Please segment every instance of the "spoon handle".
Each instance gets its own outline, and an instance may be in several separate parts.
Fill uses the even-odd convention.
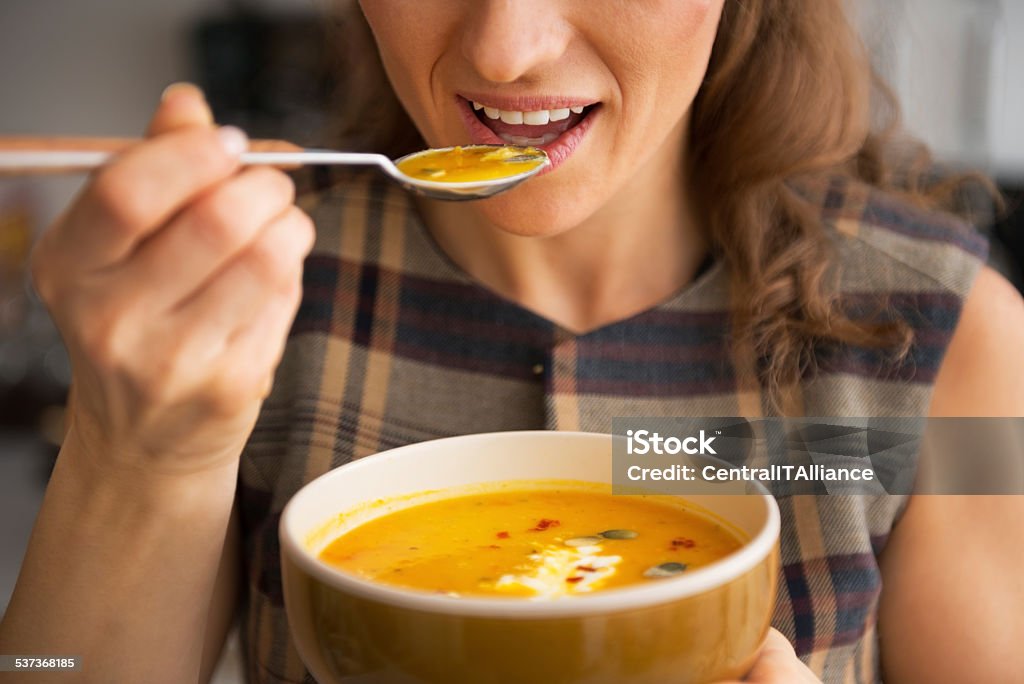
[[[0,176],[15,176],[74,173],[85,172],[104,164],[113,156],[138,143],[140,139],[124,138],[0,136]],[[302,148],[287,141],[275,140],[252,140],[250,144],[250,151],[242,156],[242,162],[248,164],[269,164],[289,168],[308,163],[303,155],[309,155]]]

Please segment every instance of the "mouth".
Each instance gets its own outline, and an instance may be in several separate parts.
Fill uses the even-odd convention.
[[[459,95],[456,99],[461,114],[474,144],[503,144],[539,147],[548,154],[551,164],[542,174],[552,171],[567,160],[579,146],[601,109],[600,103],[546,98],[521,99],[498,102],[485,98]]]

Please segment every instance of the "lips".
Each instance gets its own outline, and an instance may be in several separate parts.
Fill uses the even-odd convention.
[[[525,99],[493,103],[481,98],[469,99],[460,95],[457,99],[458,108],[474,144],[502,144],[531,145],[545,150],[552,164],[541,174],[550,172],[566,161],[580,145],[600,112],[600,104],[588,104],[576,101],[561,103],[547,99]],[[560,109],[570,109],[568,116],[554,122],[549,114],[547,123],[530,124],[525,122],[542,120],[534,114],[541,111],[556,112]],[[485,105],[477,109],[473,106],[474,101]]]

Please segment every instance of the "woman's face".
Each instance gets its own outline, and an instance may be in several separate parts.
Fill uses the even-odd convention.
[[[651,164],[680,164],[690,107],[705,74],[725,0],[406,0],[361,0],[361,5],[376,38],[385,67],[399,98],[431,148],[471,143],[533,144],[548,150],[554,169],[506,194],[472,205],[495,225],[519,235],[554,235],[572,228],[596,213]]]

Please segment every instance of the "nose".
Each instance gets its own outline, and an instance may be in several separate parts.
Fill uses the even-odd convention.
[[[560,3],[549,0],[473,0],[463,33],[462,47],[464,55],[483,79],[498,83],[514,82],[538,67],[554,62],[565,52],[571,32],[564,17],[556,10]]]

